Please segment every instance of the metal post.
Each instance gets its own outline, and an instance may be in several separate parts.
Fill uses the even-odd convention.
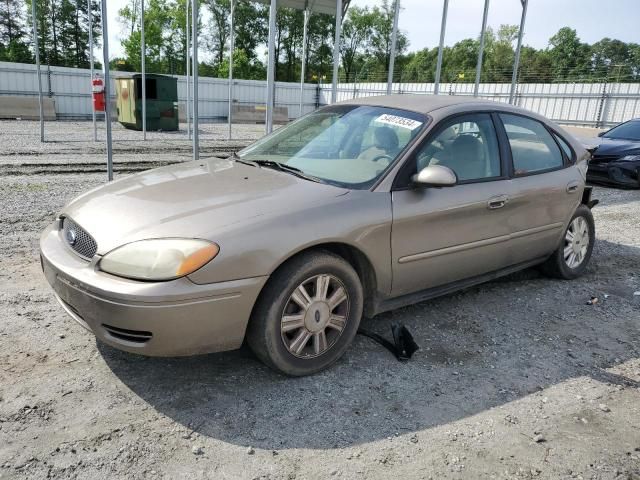
[[[187,127],[188,139],[191,139],[191,124],[190,105],[191,99],[190,76],[190,17],[189,13],[190,7],[190,0],[186,0],[186,74],[187,92],[186,107]]]
[[[93,35],[92,31],[93,27],[92,19],[92,11],[91,0],[87,0],[88,15],[89,33],[89,46],[90,66],[90,70],[91,92],[92,90],[92,83],[94,76],[94,69],[93,46]],[[97,136],[96,113],[93,107],[93,102],[91,101],[92,118],[94,137],[94,141],[97,142]]]
[[[228,82],[228,139],[231,140],[232,136],[232,115],[233,93],[233,65],[234,43],[234,0],[230,0],[230,42]]]
[[[483,57],[483,53],[485,40],[486,27],[488,16],[488,12],[490,0],[485,0],[480,40],[479,50],[476,70],[476,74],[474,88],[474,97],[478,97],[480,79],[481,75]]]
[[[33,35],[34,46],[36,63],[37,75],[39,106],[40,135],[41,142],[44,142],[44,127],[43,104],[42,94],[41,77],[41,72],[39,51],[38,33],[36,15],[36,0],[32,0],[32,13]]]
[[[442,61],[443,57],[443,50],[445,34],[446,26],[446,22],[448,7],[448,0],[444,0],[443,7],[441,27],[439,46],[437,60],[437,64],[435,77],[434,92],[437,95],[439,92],[439,86],[441,74]]]
[[[101,17],[102,25],[103,47],[103,69],[104,83],[105,105],[106,144],[107,154],[107,160],[108,180],[113,181],[113,163],[112,140],[111,117],[111,102],[109,60],[108,23],[107,8],[107,0],[101,0]]]
[[[265,128],[267,134],[271,133],[273,128],[274,87],[275,83],[275,32],[276,24],[277,0],[271,0],[270,4],[269,17],[268,49],[267,70],[267,88],[266,117]]]
[[[304,86],[305,80],[305,76],[307,40],[308,26],[310,11],[308,8],[308,2],[306,2],[304,13],[303,28],[303,34],[302,57],[301,66],[300,89],[300,95],[299,116],[301,117],[303,114]]]
[[[395,0],[394,5],[394,13],[392,34],[391,43],[391,50],[390,55],[388,72],[387,89],[387,95],[392,94],[393,74],[396,51],[397,36],[398,24],[399,10],[400,6],[400,0]]]
[[[198,0],[193,0],[192,9],[192,33],[193,55],[193,62],[192,66],[193,70],[193,148],[193,160],[199,160],[199,135],[198,100],[198,21]]]
[[[140,21],[141,29],[141,70],[142,76],[141,80],[142,100],[142,118],[143,136],[143,140],[146,140],[146,73],[145,60],[146,56],[145,35],[144,26],[145,28],[144,11],[144,0],[141,0],[141,17]]]
[[[333,68],[332,91],[332,98],[331,102],[334,103],[337,101],[337,87],[339,67],[340,50],[342,13],[342,0],[337,0],[336,11],[335,36],[333,55]]]
[[[528,3],[528,0],[520,0],[522,4],[522,12],[521,21],[518,34],[517,48],[516,49],[513,70],[512,79],[509,97],[509,104],[513,104],[514,99],[515,95],[518,72],[521,49],[522,42],[524,31],[525,22]]]

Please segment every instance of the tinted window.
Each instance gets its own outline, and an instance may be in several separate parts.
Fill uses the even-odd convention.
[[[631,140],[640,141],[640,121],[634,120],[636,121],[630,121],[619,125],[613,128],[603,135],[603,137],[610,138],[627,139]]]
[[[487,114],[474,114],[456,118],[446,123],[436,136],[419,149],[416,158],[416,172],[427,166],[434,165],[443,165],[448,167],[456,173],[459,181],[470,181],[501,176],[501,169],[497,138],[491,117]]]
[[[508,137],[512,153],[514,173],[520,175],[562,167],[563,159],[560,149],[550,134],[540,122],[521,116],[506,114],[500,114]]]

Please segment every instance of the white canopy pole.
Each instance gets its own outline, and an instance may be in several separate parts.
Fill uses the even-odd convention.
[[[394,5],[394,13],[392,34],[391,43],[391,48],[388,73],[387,90],[386,92],[388,95],[392,93],[393,75],[394,66],[395,62],[396,50],[397,39],[398,21],[400,4],[400,0],[395,0]]]
[[[186,106],[186,110],[187,128],[188,138],[191,139],[191,121],[190,108],[191,96],[190,73],[190,12],[190,0],[186,0],[186,89],[187,93]]]
[[[142,76],[141,80],[142,100],[142,114],[143,140],[146,140],[146,75],[145,60],[146,56],[145,37],[144,3],[145,0],[141,0],[141,17],[140,21],[141,27],[141,70]]]
[[[441,74],[442,61],[443,57],[444,37],[445,39],[446,22],[448,6],[448,0],[444,0],[443,7],[441,27],[439,46],[438,52],[436,72],[435,76],[434,93],[436,96],[439,92],[439,86]]]
[[[232,137],[232,115],[233,93],[233,64],[234,42],[234,0],[230,0],[230,44],[229,61],[228,84],[228,135],[227,137],[230,141]]]
[[[342,14],[342,0],[337,0],[336,11],[335,36],[333,55],[333,67],[332,90],[332,98],[331,102],[334,103],[337,101],[337,88],[339,68],[340,49]]]
[[[310,11],[308,7],[308,2],[304,2],[306,3],[304,12],[303,29],[303,34],[302,57],[301,66],[300,89],[300,95],[299,116],[301,117],[303,114],[304,90],[305,77],[305,73],[307,50],[307,44],[308,24],[310,15]]]
[[[199,129],[198,106],[198,25],[198,0],[193,0],[192,9],[192,33],[193,55],[193,120],[193,160],[199,160]]]
[[[101,0],[101,13],[103,44],[103,64],[105,108],[106,141],[108,180],[113,181],[113,163],[112,140],[111,117],[111,90],[110,81],[109,58],[108,22],[107,18],[107,0]]]
[[[272,133],[273,127],[274,90],[275,82],[275,37],[277,6],[277,0],[271,0],[270,4],[269,17],[268,49],[267,70],[266,120],[265,124],[266,134]]]
[[[93,26],[92,9],[91,0],[87,0],[88,17],[89,33],[89,46],[90,68],[90,78],[91,92],[92,90],[92,82],[94,77],[93,38],[93,32],[92,34]],[[93,107],[93,102],[91,98],[92,121],[93,123],[94,141],[98,142],[97,141],[97,136],[96,113]]]
[[[483,16],[480,38],[480,43],[476,70],[476,74],[474,88],[474,97],[478,97],[480,79],[481,75],[485,37],[488,14],[489,4],[490,0],[485,0]]]
[[[43,104],[41,80],[41,70],[39,54],[39,50],[38,33],[36,15],[36,0],[32,0],[32,14],[33,36],[35,56],[36,62],[39,105],[40,136],[41,142],[44,142],[44,127]]]
[[[526,17],[528,2],[528,0],[520,0],[522,4],[522,10],[521,21],[518,36],[517,46],[515,54],[511,86],[510,90],[509,99],[509,104],[513,104],[515,100],[515,94],[519,64],[522,42]]]

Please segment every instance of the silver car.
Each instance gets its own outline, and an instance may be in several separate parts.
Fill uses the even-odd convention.
[[[571,135],[543,117],[513,106],[461,97],[394,95],[359,99],[324,107],[282,128],[228,159],[212,158],[160,168],[125,177],[84,194],[67,205],[40,238],[43,271],[65,311],[100,340],[121,350],[148,355],[177,356],[236,349],[246,340],[257,356],[271,367],[290,375],[306,375],[322,370],[340,358],[356,334],[361,318],[444,294],[537,264],[554,277],[571,279],[585,272],[595,240],[590,187],[585,187],[588,153]]]

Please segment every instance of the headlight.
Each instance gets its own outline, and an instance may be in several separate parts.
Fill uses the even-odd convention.
[[[635,154],[637,155],[627,155],[618,159],[618,161],[640,161],[640,155]]]
[[[108,253],[100,260],[99,265],[100,270],[118,276],[140,280],[151,280],[156,281],[171,280],[191,274],[213,259],[220,252],[217,244],[205,240],[191,239],[168,238],[166,239],[153,239],[137,241],[117,248]]]

